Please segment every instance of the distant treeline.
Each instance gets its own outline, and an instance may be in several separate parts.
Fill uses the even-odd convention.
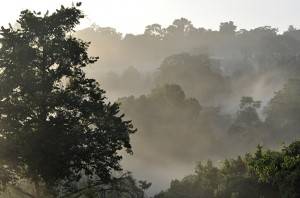
[[[145,94],[157,86],[157,81],[180,84],[187,95],[199,99],[201,104],[218,106],[222,105],[225,110],[233,112],[232,108],[236,109],[237,106],[232,104],[234,99],[235,105],[242,96],[249,95],[256,97],[264,102],[290,78],[298,76],[300,59],[300,30],[290,26],[287,31],[280,34],[277,29],[269,26],[260,27],[248,30],[243,29],[238,30],[232,21],[221,23],[218,31],[202,28],[194,27],[191,21],[182,18],[174,20],[173,24],[166,27],[156,24],[146,26],[144,33],[137,35],[129,34],[123,35],[113,28],[95,26],[76,32],[79,37],[92,42],[90,53],[101,57],[98,65],[86,70],[90,75],[98,79],[102,85],[108,92],[108,96],[114,100],[124,96]],[[222,94],[226,94],[225,99]],[[203,56],[207,56],[206,60]]]
[[[253,148],[258,144],[262,144],[269,147],[273,147],[282,142],[291,142],[299,138],[300,96],[300,79],[290,79],[281,90],[276,93],[263,109],[263,118],[259,115],[258,111],[261,107],[261,102],[255,100],[251,97],[241,97],[239,108],[235,115],[225,114],[220,112],[220,108],[203,106],[195,99],[186,97],[182,89],[179,85],[165,85],[152,90],[150,94],[137,97],[128,97],[118,100],[122,105],[122,109],[140,131],[132,138],[137,139],[135,146],[135,155],[139,157],[167,161],[174,159],[181,161],[192,161],[196,159],[202,159],[209,158],[218,159],[221,157],[235,155]]]
[[[140,166],[164,167],[173,166],[181,163],[190,164],[198,160],[210,159],[215,160],[226,157],[231,157],[248,151],[259,144],[272,148],[283,142],[289,143],[299,138],[300,108],[300,82],[299,78],[300,68],[300,30],[291,26],[285,31],[279,34],[278,29],[268,26],[260,27],[248,30],[240,29],[240,31],[232,21],[221,23],[218,31],[193,26],[192,21],[183,18],[175,20],[171,25],[165,27],[155,23],[146,27],[144,33],[136,35],[130,34],[123,35],[113,28],[95,26],[76,32],[79,37],[92,42],[90,50],[91,55],[100,55],[100,60],[95,67],[86,68],[88,75],[96,78],[107,92],[108,99],[117,101],[121,103],[121,111],[125,113],[126,117],[133,120],[133,124],[138,128],[138,133],[132,136],[134,152],[134,159],[138,159],[138,165],[134,166],[134,162],[129,162],[128,167],[135,172],[143,175],[145,170]],[[149,178],[153,183],[153,189],[162,178]],[[162,172],[171,170],[167,168]]]
[[[233,60],[248,61],[253,64],[260,64],[266,68],[274,66],[269,63],[279,63],[281,58],[287,58],[299,55],[300,30],[290,26],[287,31],[281,34],[278,33],[278,29],[268,26],[260,27],[248,30],[242,29],[239,31],[232,21],[221,23],[218,31],[214,31],[209,29],[194,27],[191,21],[183,18],[174,20],[172,24],[167,27],[163,27],[158,24],[154,24],[146,26],[144,33],[136,35],[130,34],[123,35],[114,28],[94,26],[77,32],[77,35],[83,39],[92,41],[92,45],[90,50],[92,54],[101,55],[102,65],[106,67],[119,68],[125,68],[128,66],[135,66],[139,68],[148,67],[154,68],[166,57],[175,54],[185,52],[196,54],[208,54],[226,61],[226,67],[226,71],[228,65],[235,66],[227,61]]]

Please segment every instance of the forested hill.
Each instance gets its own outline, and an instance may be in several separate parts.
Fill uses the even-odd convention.
[[[280,34],[276,28],[265,26],[247,30],[239,29],[232,21],[220,23],[219,31],[194,26],[191,21],[184,18],[177,19],[167,27],[156,24],[146,26],[144,33],[138,35],[130,34],[123,35],[113,28],[94,26],[76,32],[75,28],[85,16],[80,2],[67,7],[62,6],[51,13],[44,13],[27,10],[21,11],[15,26],[9,25],[0,28],[0,189],[2,197],[59,198],[144,198],[151,194],[157,198],[262,198],[298,198],[300,182],[300,30],[292,26]],[[194,174],[190,174],[195,163],[197,164]],[[284,142],[282,149],[277,149]]]
[[[171,179],[175,177],[180,178],[189,173],[193,165],[196,161],[208,159],[217,160],[235,156],[253,150],[259,143],[269,148],[277,148],[282,142],[291,143],[299,138],[299,123],[300,112],[299,108],[300,86],[299,82],[300,62],[300,30],[291,25],[287,30],[280,32],[274,27],[266,26],[249,29],[240,29],[232,21],[220,23],[219,30],[211,30],[204,27],[195,27],[189,19],[181,18],[166,27],[156,24],[146,26],[143,34],[128,34],[124,35],[113,28],[95,26],[76,32],[76,36],[92,42],[89,52],[94,55],[101,55],[100,61],[93,66],[86,69],[87,74],[97,79],[102,87],[107,91],[108,98],[121,104],[121,111],[125,113],[125,117],[132,120],[138,131],[132,138],[134,151],[134,156],[123,161],[125,166],[139,177],[145,177],[153,182],[152,190],[157,191],[166,187]],[[152,173],[143,171],[145,166],[150,167]]]

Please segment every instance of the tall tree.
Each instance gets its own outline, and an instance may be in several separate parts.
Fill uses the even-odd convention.
[[[237,114],[235,122],[232,125],[229,130],[229,133],[234,134],[248,133],[249,132],[255,130],[262,125],[262,121],[261,121],[257,112],[257,109],[261,108],[260,107],[261,103],[260,101],[256,101],[251,97],[242,97],[240,101],[240,108]]]
[[[237,28],[237,26],[235,26],[233,21],[228,21],[230,22],[224,22],[220,24],[219,31],[222,33],[232,35],[234,34]]]
[[[0,156],[1,169],[0,184],[3,190],[9,184],[16,184],[18,180],[25,179],[36,185],[36,197],[42,197],[38,187],[42,184],[48,187],[56,187],[78,181],[84,176],[94,178],[98,183],[110,181],[112,171],[121,169],[119,162],[122,157],[116,152],[124,148],[131,153],[130,139],[129,135],[135,131],[130,121],[124,121],[119,113],[119,106],[115,103],[109,103],[105,101],[104,92],[96,81],[86,77],[83,68],[97,61],[98,57],[88,57],[87,50],[89,44],[72,36],[72,32],[83,16],[82,11],[78,8],[79,4],[68,8],[62,6],[51,15],[47,13],[43,16],[39,13],[27,10],[22,11],[18,20],[19,29],[11,27],[1,29],[0,70]]]
[[[296,138],[299,138],[299,132],[298,132],[300,125],[299,126],[300,114],[300,81],[299,77],[294,79],[289,79],[282,89],[275,93],[274,97],[270,101],[266,109],[266,122],[269,127],[273,130],[278,139],[282,141],[292,141]]]

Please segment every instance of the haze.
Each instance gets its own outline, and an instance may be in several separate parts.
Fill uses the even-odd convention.
[[[45,63],[34,64],[36,60],[54,60],[47,73],[59,71],[59,63],[67,67],[75,62],[64,64],[64,60],[69,61],[67,57],[52,58],[51,54],[68,56],[87,51],[92,58],[99,57],[83,63],[81,68],[75,68],[86,74],[81,76],[95,79],[105,92],[105,98],[99,97],[106,104],[120,105],[120,111],[116,111],[116,115],[125,114],[120,120],[131,120],[133,129],[128,134],[130,141],[125,148],[120,146],[117,152],[123,156],[121,164],[125,171],[131,171],[134,178],[152,182],[148,195],[155,195],[161,191],[157,198],[177,198],[171,191],[175,192],[188,182],[199,184],[197,177],[193,173],[197,163],[196,174],[201,175],[202,167],[213,168],[209,161],[204,167],[197,162],[210,159],[220,170],[222,177],[227,178],[223,160],[241,155],[246,155],[236,162],[249,163],[246,153],[254,151],[258,144],[268,148],[278,150],[280,143],[284,142],[288,144],[300,139],[300,81],[299,77],[300,69],[300,2],[296,0],[155,0],[148,1],[134,0],[84,0],[81,5],[69,0],[38,0],[22,1],[10,0],[0,7],[0,25],[12,24],[11,29],[24,28],[15,22],[19,16],[20,11],[26,9],[52,13],[62,5],[82,10],[85,16],[78,27],[67,36],[75,37],[82,41],[91,42],[88,48],[83,45],[73,45],[84,48],[72,53],[55,53],[61,49],[58,43],[53,51],[25,44],[29,48],[34,52],[41,50],[43,58],[39,57],[28,63],[28,67]],[[67,74],[59,78],[59,89],[65,90],[76,81]],[[50,20],[44,23],[49,41],[41,44],[64,41],[67,37],[63,34],[62,38],[55,40],[50,30],[56,26],[47,26]],[[18,56],[9,56],[6,63],[16,59],[18,64],[32,57],[26,48],[16,52],[25,54],[19,62]],[[9,48],[2,53],[15,53],[7,44],[2,46]],[[128,155],[123,148],[130,150],[132,145],[133,155]],[[90,124],[83,130],[93,130],[94,125]],[[213,193],[221,188],[208,186]],[[29,41],[40,42],[40,39],[30,37]],[[192,195],[197,188],[183,187],[190,190]],[[51,52],[48,59],[44,59],[44,53]],[[89,101],[88,96],[75,101]],[[138,132],[130,134],[136,127]],[[71,45],[66,45],[63,49],[68,49]],[[19,75],[23,78],[32,75]],[[6,76],[15,74],[14,70]],[[89,83],[96,88],[98,84]],[[256,181],[260,185],[257,178],[250,178]],[[36,75],[34,67],[32,77]],[[51,116],[55,117],[55,113],[50,112]],[[13,91],[22,90],[17,87]],[[248,171],[244,176],[248,179]],[[227,184],[221,183],[222,187]]]
[[[300,9],[300,2],[296,0],[141,0],[100,0],[96,1],[92,0],[83,0],[83,9],[88,18],[83,21],[79,28],[86,27],[94,23],[101,26],[108,26],[113,27],[124,33],[142,33],[145,26],[149,24],[158,23],[165,26],[169,24],[176,18],[184,17],[192,20],[194,25],[214,29],[218,29],[220,21],[233,21],[242,29],[248,29],[254,27],[269,25],[278,28],[282,31],[287,29],[288,25],[300,26],[298,18],[300,18],[299,7]],[[67,5],[71,5],[71,3],[77,1],[65,0],[28,0],[24,1],[14,0],[9,0],[2,4],[0,9],[1,15],[0,20],[0,24],[5,25],[9,22],[14,23],[18,16],[20,11],[24,9],[30,9],[42,11],[48,10],[53,11],[62,4]]]

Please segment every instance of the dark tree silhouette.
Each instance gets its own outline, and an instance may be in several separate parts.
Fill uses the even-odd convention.
[[[242,97],[240,103],[240,108],[237,114],[235,122],[234,122],[229,130],[229,133],[236,135],[240,134],[238,133],[243,133],[251,131],[251,129],[255,129],[255,130],[262,125],[262,121],[261,121],[257,112],[257,109],[261,108],[260,107],[261,103],[260,101],[256,101],[251,97]]]
[[[36,197],[42,197],[39,186],[56,187],[78,181],[84,176],[93,178],[100,182],[106,182],[110,180],[112,171],[121,169],[119,162],[122,157],[116,152],[124,148],[131,153],[131,148],[129,135],[135,131],[130,121],[124,121],[119,113],[119,106],[115,103],[109,103],[105,102],[104,92],[95,80],[87,78],[83,70],[87,65],[96,62],[98,57],[88,57],[87,50],[89,44],[72,36],[73,29],[83,17],[83,13],[77,7],[81,4],[67,8],[62,7],[49,16],[48,12],[42,17],[40,13],[32,12],[28,10],[22,11],[18,21],[19,29],[1,27],[0,72],[0,157],[1,169],[0,182],[2,189],[11,184],[16,184],[19,179],[25,179],[36,185]]]
[[[238,27],[234,25],[233,21],[228,21],[230,22],[224,22],[220,24],[219,30],[220,32],[225,34],[229,34],[233,35],[235,32],[237,28]]]

